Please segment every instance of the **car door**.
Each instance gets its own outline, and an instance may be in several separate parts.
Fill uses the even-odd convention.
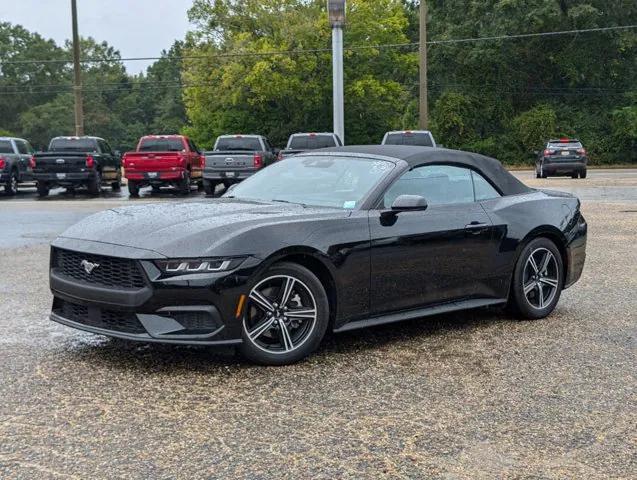
[[[386,192],[377,209],[370,212],[371,256],[371,310],[373,315],[415,308],[467,298],[492,297],[494,289],[490,279],[489,267],[497,254],[497,245],[492,224],[483,207],[476,201],[471,170],[448,165],[428,165],[412,169],[401,176]],[[389,210],[393,201],[400,195],[420,195],[427,199],[429,206],[423,211],[393,213]]]

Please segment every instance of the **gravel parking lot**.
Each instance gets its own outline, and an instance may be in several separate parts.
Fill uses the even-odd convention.
[[[48,284],[48,242],[70,224],[95,211],[132,202],[123,195],[107,194],[99,199],[58,194],[39,202],[31,189],[12,199],[0,198],[0,478],[293,478],[442,478],[637,478],[637,170],[591,171],[587,180],[535,179],[531,171],[517,174],[531,186],[570,191],[583,198],[583,212],[589,224],[588,260],[582,280],[563,295],[555,313],[544,321],[518,322],[499,311],[471,311],[397,324],[330,337],[310,360],[287,368],[263,368],[244,363],[230,350],[132,344],[71,330],[46,320],[51,300]],[[169,192],[135,201],[175,201]]]

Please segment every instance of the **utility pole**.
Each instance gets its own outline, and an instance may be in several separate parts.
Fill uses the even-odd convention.
[[[328,11],[329,19],[332,29],[332,47],[333,69],[333,129],[343,143],[345,143],[344,120],[344,96],[343,63],[343,28],[345,24],[346,0],[328,0]]]
[[[427,17],[427,9],[426,0],[420,0],[420,5],[419,10],[420,18],[419,22],[420,26],[419,30],[420,34],[420,44],[419,48],[420,58],[420,71],[419,94],[419,127],[424,130],[428,129],[428,119],[429,115],[428,108],[428,92],[427,69],[427,27],[426,23]]]
[[[75,132],[76,136],[80,136],[84,135],[84,119],[83,108],[82,85],[80,55],[80,44],[78,30],[77,9],[76,0],[71,0],[72,13],[73,47],[74,69],[74,87],[73,87],[75,99]]]

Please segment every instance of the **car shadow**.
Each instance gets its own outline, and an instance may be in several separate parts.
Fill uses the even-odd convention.
[[[73,348],[67,350],[67,354],[72,356],[78,361],[101,364],[109,369],[128,370],[133,369],[148,373],[152,372],[163,373],[195,372],[212,374],[238,372],[246,369],[263,368],[282,368],[280,367],[262,367],[251,363],[240,356],[236,347],[212,347],[169,345],[150,343],[140,343],[99,336],[94,336],[86,341],[76,342]],[[337,362],[345,355],[349,361],[354,358],[372,354],[370,351],[424,340],[429,337],[442,335],[454,331],[486,327],[498,322],[509,321],[502,309],[478,309],[411,320],[338,334],[328,334],[317,351],[308,359],[297,364],[293,368],[314,368],[321,364]]]

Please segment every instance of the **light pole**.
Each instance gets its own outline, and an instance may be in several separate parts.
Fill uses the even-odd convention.
[[[429,115],[428,102],[427,57],[427,26],[426,22],[427,18],[427,9],[426,0],[420,0],[419,15],[420,49],[419,47],[420,67],[419,98],[419,125],[422,130],[428,129],[428,119]]]
[[[345,143],[344,120],[344,96],[343,73],[343,28],[345,24],[346,6],[346,0],[328,0],[328,12],[330,24],[332,28],[332,46],[333,68],[333,127],[334,131],[339,137],[343,143]]]

